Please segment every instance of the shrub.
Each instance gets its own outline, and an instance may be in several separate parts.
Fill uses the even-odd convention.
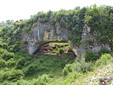
[[[58,50],[59,54],[63,54],[64,52],[63,48],[59,48]]]
[[[70,72],[72,72],[72,65],[71,64],[67,64],[62,71],[63,75],[65,76]]]
[[[20,58],[22,59],[19,59],[16,65],[17,70],[18,69],[22,69],[26,61],[25,62],[25,58]]]
[[[83,76],[83,74],[76,71],[73,73],[73,74],[74,79],[78,79],[76,78]]]
[[[33,84],[35,85],[47,85],[47,84],[49,81],[49,76],[46,74],[41,75],[43,76],[39,76],[39,77],[35,83]],[[37,83],[38,84],[36,84],[36,83]]]
[[[5,71],[0,69],[0,83],[5,80],[3,80],[3,78],[4,72]]]
[[[21,40],[21,44],[27,44],[28,43],[27,40],[23,40],[22,42]]]
[[[14,67],[16,64],[16,62],[12,57],[9,61],[8,59],[7,66],[10,67]]]
[[[72,82],[70,83],[75,82],[76,79],[83,76],[83,73],[82,73],[75,71],[73,72],[68,74],[67,77],[68,77],[68,81],[65,82],[66,85],[71,85],[66,83],[70,82]]]
[[[4,85],[9,85],[9,82],[7,81],[5,81],[1,84]]]
[[[20,80],[23,76],[23,72],[20,70],[16,70],[12,69],[12,70],[5,72],[5,74],[3,76],[3,80],[10,80],[15,81]]]
[[[23,80],[18,80],[16,83],[16,85],[32,85],[34,84],[30,84],[28,80],[25,80],[21,79]]]
[[[97,61],[96,62],[96,66],[105,65],[107,65],[108,61],[109,63],[111,59],[112,58],[110,54],[103,54],[99,60]]]
[[[32,24],[34,25],[31,27],[35,28],[37,26],[37,22]]]
[[[73,47],[69,46],[68,45],[69,51],[73,49],[71,48]]]
[[[89,51],[88,51],[85,56],[85,61],[88,61],[86,62],[90,61],[94,61],[98,59],[99,57],[94,54],[93,52]]]
[[[4,53],[6,50],[7,49],[4,49],[0,48],[0,54]]]
[[[81,61],[82,62],[77,62],[73,65],[74,67],[73,66],[74,70],[77,70],[75,71],[80,72],[85,73],[89,71],[93,71],[94,69],[93,63],[89,62]]]
[[[2,56],[2,57],[4,60],[8,60],[14,57],[15,56],[14,53],[10,53],[7,51],[5,51]]]
[[[8,45],[7,43],[2,43],[4,42],[0,41],[0,47],[6,49],[7,49]]]
[[[105,53],[110,53],[110,51],[106,48],[101,48],[103,49],[99,50],[98,55],[99,53],[99,57],[100,56]]]
[[[26,74],[24,75],[29,75],[34,74],[37,70],[37,65],[33,64],[30,65],[23,69],[24,73]]]
[[[6,63],[3,59],[0,59],[0,68],[2,68],[6,67],[7,64]]]
[[[31,25],[30,25],[26,27],[25,30],[27,32],[31,31]]]
[[[39,81],[38,83],[38,79],[33,79],[33,84],[31,85],[38,85]]]
[[[13,48],[13,52],[17,52],[20,51],[21,44],[22,43],[17,41],[14,45]]]

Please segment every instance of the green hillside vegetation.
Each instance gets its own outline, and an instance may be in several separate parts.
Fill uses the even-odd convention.
[[[64,55],[63,57],[58,55],[40,55],[30,56],[26,50],[22,50],[23,45],[29,43],[26,41],[22,41],[22,33],[27,32],[25,33],[32,34],[31,28],[33,28],[37,26],[37,21],[43,24],[48,23],[54,25],[56,24],[54,23],[59,23],[60,25],[60,29],[68,29],[71,33],[72,34],[67,37],[75,43],[75,45],[79,46],[83,29],[84,24],[89,24],[87,25],[91,27],[92,33],[96,31],[95,37],[98,43],[110,45],[112,49],[113,47],[113,17],[113,7],[109,6],[103,6],[97,7],[96,5],[92,5],[94,6],[81,8],[77,7],[75,9],[71,10],[61,10],[56,12],[50,11],[46,12],[48,13],[43,12],[39,12],[28,20],[25,20],[21,22],[15,22],[14,25],[0,27],[0,85],[77,85],[88,84],[93,85],[91,84],[95,83],[95,85],[98,85],[98,78],[99,77],[103,76],[107,76],[111,73],[112,73],[113,69],[111,69],[113,66],[113,52],[108,50],[104,48],[100,50],[98,54],[94,54],[93,52],[87,52],[85,56],[80,60],[82,61],[77,61],[76,57],[71,55]],[[57,43],[52,43],[58,46],[59,45],[68,45],[69,48],[72,49],[69,45],[68,43],[59,43],[55,42]],[[94,79],[91,78],[93,77],[96,72],[97,76],[99,76]],[[102,72],[104,71],[103,69],[109,69],[105,71],[106,73]],[[58,50],[62,50],[62,48],[57,48]],[[58,54],[60,53],[59,51]],[[100,70],[102,71],[97,71]]]
[[[61,29],[67,29],[71,31],[72,32],[70,36],[67,37],[74,42],[75,42],[75,44],[79,46],[80,44],[81,37],[84,24],[86,23],[91,27],[92,33],[95,31],[98,33],[94,34],[95,37],[98,43],[110,44],[108,45],[112,46],[113,44],[112,40],[113,32],[112,34],[113,28],[112,24],[113,22],[113,7],[109,6],[102,6],[98,7],[95,5],[94,5],[90,7],[85,7],[80,9],[79,7],[74,8],[76,9],[70,10],[61,10],[56,12],[50,11],[46,12],[48,13],[43,12],[39,12],[35,15],[33,16],[28,20],[27,20],[20,22],[15,22],[14,25],[15,26],[5,27],[1,36],[3,36],[5,40],[9,42],[10,44],[15,42],[10,41],[12,40],[12,39],[17,41],[21,40],[21,37],[20,37],[23,32],[28,32],[26,33],[32,34],[31,28],[33,28],[37,26],[37,21],[42,24],[47,23],[54,25],[56,24],[54,23],[59,23]],[[11,36],[10,38],[6,36]],[[90,39],[89,41],[91,41]]]

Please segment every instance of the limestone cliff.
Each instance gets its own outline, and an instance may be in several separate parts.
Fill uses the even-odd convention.
[[[68,40],[68,34],[69,36],[71,32],[70,31],[66,29],[62,29],[59,24],[60,23],[56,23],[55,26],[52,25],[48,23],[44,24],[40,24],[42,23],[37,22],[37,26],[33,28],[31,28],[32,33],[30,34],[24,33],[23,38],[23,40],[27,40],[28,42],[27,49],[30,55],[34,55],[32,54],[43,44],[55,41],[59,41],[62,42],[64,41],[69,43],[72,48],[73,51],[76,55],[78,59],[79,59],[85,55],[87,51],[93,51],[94,53],[98,53],[98,52],[101,48],[105,47],[109,50],[111,50],[111,49],[109,45],[105,45],[97,43],[96,42],[95,38],[94,37],[94,33],[97,33],[95,32],[91,33],[91,28],[87,26],[89,25],[85,24],[83,28],[81,43],[80,46],[76,46],[75,43],[74,43],[70,40]]]
[[[65,29],[60,30],[60,28],[58,24],[56,24],[55,28],[53,25],[47,24],[42,24],[38,23],[38,25],[34,28],[31,29],[32,33],[32,34],[23,33],[26,35],[23,36],[23,40],[27,40],[28,42],[28,50],[30,55],[31,55],[37,50],[40,45],[50,42],[57,41],[64,41],[62,42],[66,41],[67,43],[68,39],[67,38],[69,34],[69,31]]]

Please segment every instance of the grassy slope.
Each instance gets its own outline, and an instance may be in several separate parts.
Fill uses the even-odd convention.
[[[72,63],[75,57],[73,56],[64,56],[64,58],[60,57],[61,56],[49,55],[41,55],[43,56],[39,56],[32,58],[31,63],[32,61],[31,65],[36,66],[37,71],[35,72],[37,73],[35,73],[30,76],[28,76],[29,79],[36,78],[40,75],[46,74],[54,76],[61,76],[62,74],[62,70],[66,64],[71,63]],[[69,60],[70,61],[66,62],[67,58]]]
[[[99,81],[99,78],[102,77],[106,77],[110,75],[113,71],[113,63],[111,63],[103,67],[98,68],[93,72],[91,72],[83,78],[80,78],[76,80],[75,79],[75,83],[74,81],[75,85],[98,85]],[[112,81],[110,85],[113,85],[113,83]]]
[[[31,83],[31,84],[30,83],[31,82],[33,82],[33,79],[36,79],[40,76],[46,75],[50,75],[51,77],[55,77],[52,79],[55,79],[60,76],[62,76],[62,70],[66,64],[71,63],[72,63],[75,57],[73,56],[66,56],[63,58],[59,56],[47,55],[43,55],[41,56],[35,56],[34,58],[30,58],[30,60],[26,59],[28,60],[25,59],[26,63],[30,63],[29,65],[25,65],[22,70],[21,68],[20,70],[24,71],[23,72],[27,71],[27,73],[30,66],[32,66],[35,68],[31,68],[33,69],[28,72],[33,71],[32,72],[32,74],[27,74],[27,76],[23,76],[25,77],[19,81],[19,84],[22,80],[22,85],[24,85],[24,82],[26,81],[28,83],[26,84],[25,85],[29,84],[30,85],[35,85]],[[12,83],[14,82],[7,80],[6,79],[6,83],[4,80],[2,84],[2,82],[0,82],[0,85],[4,84],[6,85],[10,85],[8,84],[13,85],[18,85],[17,82]],[[0,70],[0,76],[2,72],[3,74],[5,70],[3,69],[5,68],[1,69],[0,68],[1,72]],[[9,68],[9,70],[13,69],[14,68]],[[68,60],[70,61],[66,62],[67,58]],[[15,60],[17,63],[18,58],[17,60]],[[21,56],[20,58],[22,58]]]
[[[54,79],[52,83],[46,85],[98,85],[99,81],[99,78],[102,77],[106,77],[110,75],[113,71],[113,63],[111,63],[107,65],[102,67],[97,68],[94,72],[90,72],[86,74],[82,77],[78,77],[77,79],[73,81],[73,75],[75,74],[72,73],[64,78],[62,78]],[[109,85],[113,85],[113,82],[109,82],[112,83]]]
[[[62,73],[62,71],[66,64],[71,63],[69,62],[73,62],[74,58],[75,57],[67,56],[66,56],[63,58],[59,56],[47,55],[41,55],[43,56],[38,56],[28,59],[26,57],[25,61],[27,61],[24,63],[28,63],[30,64],[26,64],[23,68],[24,69],[20,69],[24,72],[24,71],[31,72],[31,71],[34,73],[28,76],[24,76],[24,79],[21,79],[16,82],[13,83],[12,81],[6,80],[6,83],[4,80],[2,84],[1,82],[1,85],[98,85],[99,80],[98,82],[99,77],[105,77],[109,75],[110,75],[111,72],[113,72],[113,60],[112,60],[113,58],[107,58],[108,63],[107,64],[107,66],[103,65],[103,64],[98,67],[95,67],[95,70],[92,72],[85,73],[83,74],[84,73],[74,72],[76,71],[70,72],[67,76],[63,76]],[[105,62],[104,60],[106,60],[106,58],[107,57],[105,56],[109,57],[109,56],[107,56],[108,54],[104,54],[106,55],[102,57],[98,60],[99,61],[100,59],[102,63]],[[17,60],[14,61],[18,61],[18,57],[19,58],[24,58],[25,56],[29,57],[31,57],[20,53],[18,53],[22,56],[19,56],[15,57]],[[30,65],[31,66],[32,66],[36,67],[31,70],[29,70]],[[71,60],[68,62],[66,62],[67,59]],[[75,65],[76,62],[72,63]],[[96,60],[95,64],[97,64],[97,62]],[[8,69],[11,70],[11,68]],[[35,72],[32,71],[34,70]],[[3,71],[5,71],[4,69]],[[47,77],[48,76],[50,77]]]

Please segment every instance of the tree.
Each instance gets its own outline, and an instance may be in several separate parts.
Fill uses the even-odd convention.
[[[10,25],[15,21],[12,20],[6,20],[6,24]]]
[[[4,25],[5,23],[3,20],[1,23],[0,21],[0,25]]]

